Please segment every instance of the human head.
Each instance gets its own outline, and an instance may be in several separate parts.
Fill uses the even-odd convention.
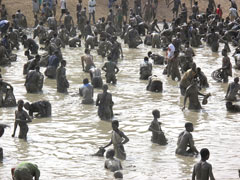
[[[111,62],[112,58],[109,54],[107,58],[109,62],[110,60]]]
[[[106,84],[105,83],[102,87],[102,88],[105,93],[108,89],[108,85]]]
[[[196,63],[193,63],[192,66],[192,70],[196,72]]]
[[[157,117],[155,118],[160,118],[160,111],[156,109],[152,111],[152,115],[155,117],[153,118]]]
[[[36,66],[35,69],[38,73],[40,70],[40,66]]]
[[[65,67],[66,65],[66,60],[62,60],[61,62],[61,66]]]
[[[208,149],[207,148],[202,148],[204,149],[201,149],[200,153],[202,161],[203,160],[208,160],[210,155],[210,153]]]
[[[30,53],[27,49],[24,53],[25,56],[29,56],[30,54]]]
[[[119,171],[115,171],[114,174],[114,178],[118,179],[122,179],[123,177],[123,176],[122,172]]]
[[[221,5],[219,3],[217,7],[220,8]]]
[[[150,50],[148,53],[148,57],[151,57],[152,53]]]
[[[85,54],[90,54],[90,51],[87,47],[85,50]]]
[[[85,85],[89,83],[88,77],[87,79],[86,77],[83,81],[84,86]]]
[[[191,122],[186,122],[185,124],[185,128],[188,132],[192,132],[194,130],[193,125]]]
[[[17,102],[18,106],[18,110],[22,110],[24,103],[24,101],[22,100],[18,100],[18,104]]]
[[[107,159],[112,158],[114,157],[115,153],[116,152],[112,149],[109,149],[106,153],[106,157]]]
[[[37,54],[35,57],[36,60],[39,61],[41,57],[41,56]]]
[[[148,63],[149,58],[148,57],[144,57],[144,61],[147,61]]]
[[[119,125],[119,124],[118,120],[113,120],[112,123],[112,128],[114,131],[118,129]]]
[[[31,109],[30,108],[30,104],[31,103],[28,102],[24,103],[24,108],[27,110]]]
[[[227,50],[225,49],[222,50],[222,55],[225,56],[227,56]]]
[[[231,109],[233,105],[232,106],[232,102],[228,101],[230,102],[226,102],[226,106],[227,110]]]
[[[188,48],[189,47],[189,43],[188,40],[185,44],[185,47]]]
[[[239,81],[239,77],[235,77],[234,80],[235,83],[238,83]]]

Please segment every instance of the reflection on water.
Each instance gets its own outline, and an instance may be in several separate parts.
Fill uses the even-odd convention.
[[[213,165],[213,171],[216,179],[227,180],[237,178],[237,170],[240,166],[239,159],[240,155],[239,134],[240,123],[237,116],[226,112],[224,99],[227,84],[216,83],[211,77],[211,72],[221,66],[221,54],[213,53],[206,47],[196,49],[196,56],[194,60],[208,77],[210,88],[203,92],[210,92],[212,96],[202,112],[181,111],[183,104],[183,99],[180,95],[178,83],[162,75],[163,67],[154,65],[152,73],[161,77],[164,90],[162,94],[146,92],[147,81],[139,80],[139,65],[149,50],[165,56],[165,52],[142,45],[137,49],[129,49],[123,44],[124,57],[118,64],[120,71],[117,76],[118,82],[116,86],[110,85],[109,90],[113,95],[115,118],[120,121],[120,127],[131,140],[125,146],[127,154],[127,160],[123,162],[123,171],[125,179],[170,179],[191,179],[192,166],[201,158],[187,158],[174,155],[178,135],[183,129],[185,121],[191,121],[195,127],[193,134],[198,149],[208,147],[211,153],[209,162]],[[21,70],[26,61],[23,50],[18,52],[18,61],[10,67],[2,68],[4,79],[13,85],[16,98],[33,102],[44,98],[52,103],[52,118],[35,119],[29,124],[28,143],[10,136],[13,130],[15,108],[0,108],[1,121],[10,125],[5,134],[0,141],[4,151],[4,160],[0,167],[0,180],[10,179],[10,169],[18,163],[24,161],[36,162],[39,166],[41,171],[41,179],[45,180],[49,179],[76,180],[82,179],[91,180],[112,179],[112,173],[103,169],[104,159],[90,156],[101,146],[109,142],[111,129],[111,124],[100,120],[97,116],[97,107],[93,105],[81,105],[81,99],[77,94],[83,79],[90,76],[82,71],[80,56],[83,55],[84,48],[68,49],[62,49],[64,58],[67,62],[67,77],[70,83],[69,95],[63,95],[56,92],[56,80],[45,79],[43,94],[27,94],[24,85],[24,77]],[[151,110],[158,108],[161,112],[162,128],[170,142],[167,146],[163,147],[151,143],[151,133],[147,130],[152,120]],[[96,55],[96,50],[92,50],[96,67],[102,67],[105,60]],[[95,89],[94,99],[101,90]],[[239,76],[239,71],[233,71],[234,76]]]

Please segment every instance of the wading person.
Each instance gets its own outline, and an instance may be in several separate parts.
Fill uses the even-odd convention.
[[[127,136],[120,130],[119,129],[119,122],[117,120],[113,120],[112,123],[112,130],[113,128],[111,140],[106,146],[102,147],[105,148],[111,145],[112,144],[113,144],[116,157],[119,159],[124,160],[126,159],[126,154],[124,148],[124,146],[123,145],[127,143],[129,140]]]

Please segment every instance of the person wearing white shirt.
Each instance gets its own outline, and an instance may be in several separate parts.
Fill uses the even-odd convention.
[[[89,23],[91,23],[91,16],[93,20],[94,25],[95,23],[95,11],[96,1],[94,0],[89,0],[88,3],[89,18]]]
[[[60,1],[61,13],[60,20],[59,21],[61,22],[62,17],[65,13],[66,15],[67,9],[66,4],[66,0],[62,0]]]

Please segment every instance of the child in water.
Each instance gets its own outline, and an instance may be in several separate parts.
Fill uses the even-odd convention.
[[[209,180],[207,179],[214,180],[215,180],[214,176],[212,172],[212,165],[206,161],[209,159],[210,153],[208,149],[206,148],[202,148],[200,152],[201,156],[201,160],[197,163],[194,166],[192,176],[192,180],[195,180],[195,176],[197,180],[199,179],[204,180]]]
[[[160,127],[161,123],[159,121],[158,123],[158,118],[160,118],[160,111],[158,110],[154,110],[153,109],[152,114],[154,118],[154,119],[151,123],[151,125],[150,125],[148,130],[151,131],[152,131],[152,136],[151,141],[154,143],[156,143],[160,145],[165,145],[167,144],[167,140],[162,130],[161,129],[161,125]]]

